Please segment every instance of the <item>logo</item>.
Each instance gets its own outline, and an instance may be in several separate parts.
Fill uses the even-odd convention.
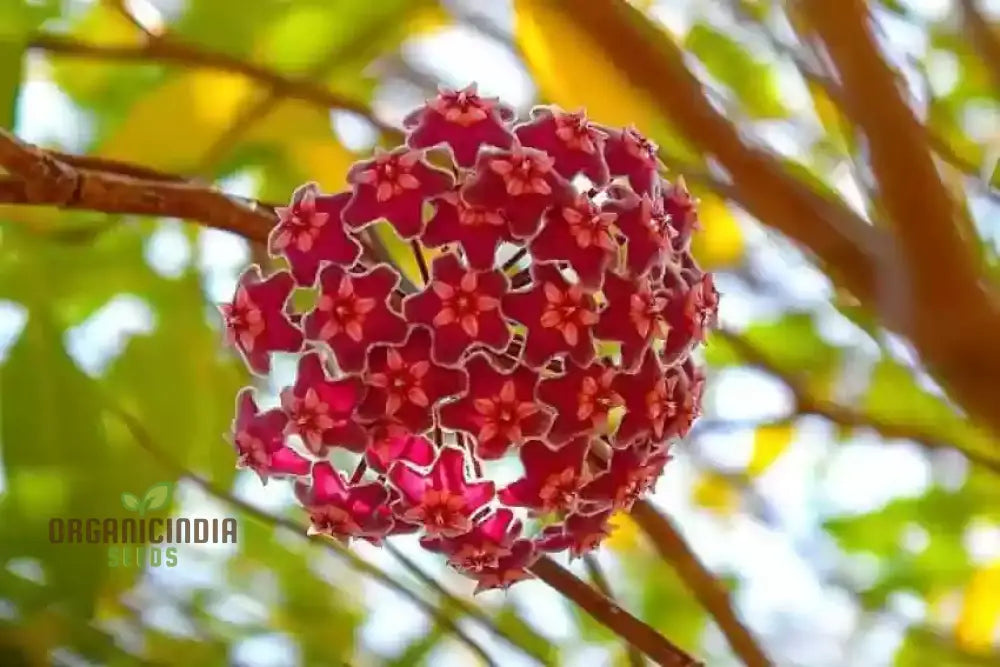
[[[157,512],[168,508],[173,497],[174,483],[160,482],[151,486],[140,495],[129,492],[121,492],[120,499],[123,508],[136,516],[125,518],[104,517],[70,518],[54,517],[49,520],[49,541],[54,544],[107,544],[108,567],[175,567],[178,563],[178,545],[191,544],[233,544],[237,543],[238,521],[232,517],[221,518],[156,516]]]

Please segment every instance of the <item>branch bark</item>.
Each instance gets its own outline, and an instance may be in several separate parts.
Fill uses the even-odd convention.
[[[606,626],[645,654],[658,664],[670,667],[688,667],[702,664],[648,625],[626,612],[612,600],[587,584],[551,558],[543,556],[530,569],[533,574],[571,600],[595,619]]]
[[[588,573],[590,579],[595,588],[609,599],[614,600],[615,598],[612,592],[610,584],[594,553],[584,554],[583,561]],[[645,664],[642,655],[634,646],[626,645],[627,657],[630,667],[641,667]]]

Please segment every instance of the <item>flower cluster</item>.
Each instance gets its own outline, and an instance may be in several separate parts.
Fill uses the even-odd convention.
[[[714,324],[718,301],[711,274],[701,271],[688,250],[697,224],[696,207],[682,180],[665,181],[655,145],[631,128],[609,128],[555,107],[537,107],[529,120],[517,124],[512,109],[469,88],[442,92],[406,118],[406,143],[357,164],[348,172],[345,192],[324,195],[313,183],[297,189],[288,207],[279,208],[268,247],[291,267],[264,276],[255,264],[241,276],[232,303],[220,306],[230,340],[256,375],[269,373],[271,352],[300,353],[296,382],[281,392],[280,406],[262,412],[250,387],[239,393],[232,435],[240,466],[254,470],[261,478],[290,477],[310,520],[310,531],[342,540],[361,539],[376,544],[398,533],[419,533],[421,543],[477,582],[477,590],[504,587],[528,576],[540,553],[565,551],[576,557],[596,547],[610,531],[613,513],[626,511],[654,485],[668,460],[670,443],[688,432],[699,411],[704,378],[690,355]],[[372,242],[367,227],[385,222],[418,253],[424,279],[414,288]],[[521,477],[501,489],[483,470],[501,459],[519,460]],[[295,288],[315,290],[314,308],[297,313],[290,298]],[[342,470],[332,462],[341,461],[354,457],[357,466]],[[429,269],[422,248],[437,249]]]

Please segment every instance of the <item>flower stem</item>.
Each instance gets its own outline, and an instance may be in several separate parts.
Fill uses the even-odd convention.
[[[411,241],[411,247],[424,285],[426,286],[430,281],[428,268],[426,262],[420,242],[415,239]]]

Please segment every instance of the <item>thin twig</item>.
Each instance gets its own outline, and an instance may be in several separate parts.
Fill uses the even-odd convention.
[[[610,584],[597,559],[593,553],[586,553],[583,558],[584,563],[591,581],[598,590],[610,599],[614,599],[611,589]],[[645,663],[643,659],[642,654],[631,645],[627,645],[626,648],[628,660],[631,667],[642,667]]]

